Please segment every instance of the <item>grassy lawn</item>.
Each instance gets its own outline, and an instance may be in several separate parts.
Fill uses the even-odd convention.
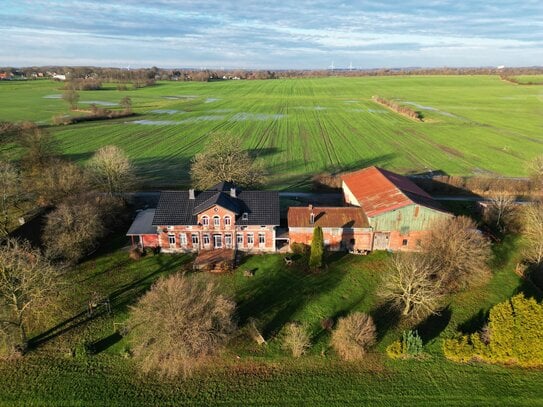
[[[383,349],[406,328],[385,311],[376,294],[387,257],[387,253],[375,253],[368,256],[330,255],[327,261],[328,269],[318,274],[306,274],[293,266],[287,267],[279,255],[249,256],[235,272],[228,274],[187,273],[190,278],[216,282],[221,290],[236,299],[240,326],[249,318],[256,318],[268,343],[263,346],[256,345],[243,334],[236,338],[222,354],[210,362],[205,370],[186,380],[169,381],[139,374],[127,352],[130,346],[127,339],[114,334],[114,323],[122,323],[127,317],[127,306],[138,298],[158,276],[189,269],[191,255],[148,256],[137,262],[128,259],[124,238],[118,237],[109,250],[100,252],[71,271],[68,293],[69,313],[59,317],[60,324],[47,333],[36,336],[39,347],[21,360],[0,363],[0,404],[5,405],[223,405],[406,405],[543,405],[543,371],[478,364],[460,365],[444,360],[440,341],[460,329],[467,331],[480,328],[481,318],[490,307],[520,290],[533,294],[533,288],[525,284],[513,271],[518,253],[515,240],[507,240],[497,249],[494,270],[487,283],[449,298],[441,315],[424,322],[419,328],[425,342],[426,359],[419,361],[389,360]],[[322,330],[320,323],[322,318],[342,316],[354,310],[368,312],[374,316],[379,332],[379,341],[375,350],[363,362],[347,363],[339,361],[328,347],[329,333]],[[311,329],[313,345],[309,354],[293,361],[280,347],[281,327],[288,321],[299,321]],[[111,299],[112,315],[99,312],[90,320],[85,313],[86,303],[94,291]],[[96,355],[85,355],[83,343],[95,344]],[[254,277],[244,277],[244,270],[254,271]]]
[[[137,117],[84,123],[67,126],[51,127],[66,156],[83,163],[102,145],[115,144],[127,150],[147,188],[176,187],[187,184],[190,159],[200,150],[211,132],[230,132],[241,138],[246,148],[263,159],[271,175],[267,187],[299,189],[308,187],[312,176],[323,171],[347,170],[375,164],[400,172],[439,170],[458,176],[488,172],[514,176],[525,175],[525,161],[543,152],[541,107],[543,102],[539,86],[520,86],[500,80],[498,76],[416,76],[408,77],[329,78],[255,81],[230,81],[207,83],[185,82],[161,82],[157,86],[120,92],[111,84],[102,90],[81,92],[80,101],[116,103],[125,95],[132,98]],[[0,85],[0,120],[34,120],[49,124],[53,115],[69,113],[67,104],[59,97],[61,84],[46,80],[22,82],[3,81]],[[421,111],[426,122],[415,122],[374,103],[370,98],[379,95]],[[17,153],[5,146],[4,153],[14,157]]]

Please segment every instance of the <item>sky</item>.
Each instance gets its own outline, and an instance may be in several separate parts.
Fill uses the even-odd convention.
[[[317,69],[353,67],[357,68],[505,66],[526,66],[543,65],[543,0],[501,1],[456,0],[336,1],[276,0],[272,2],[257,0],[219,1],[211,0],[182,1],[178,0],[0,0],[0,66],[63,65],[82,65],[128,67],[163,67],[274,69]]]

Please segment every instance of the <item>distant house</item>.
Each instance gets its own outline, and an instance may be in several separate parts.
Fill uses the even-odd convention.
[[[9,72],[0,72],[0,80],[11,80],[12,76],[13,75]]]
[[[428,194],[407,177],[373,166],[354,172],[342,175],[342,187],[345,203],[363,208],[373,232],[371,250],[416,250],[436,219],[452,216],[446,211]]]
[[[136,237],[135,243],[145,247],[158,247],[164,252],[198,252],[203,250],[224,249],[232,249],[251,252],[275,252],[276,229],[279,225],[280,218],[278,193],[273,191],[244,191],[227,182],[222,182],[205,191],[162,191],[155,211],[149,210],[145,213],[139,213],[127,234]]]

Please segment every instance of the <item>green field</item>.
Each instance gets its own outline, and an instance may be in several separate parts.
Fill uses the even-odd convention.
[[[492,173],[513,176],[525,176],[525,161],[543,152],[543,88],[536,86],[520,86],[500,80],[498,76],[417,76],[399,77],[328,78],[255,81],[224,81],[207,83],[185,82],[162,82],[153,87],[127,91],[117,91],[114,85],[107,85],[104,90],[80,92],[80,106],[86,101],[117,102],[125,95],[132,98],[138,117],[86,123],[52,128],[68,158],[83,162],[100,146],[113,143],[124,148],[133,159],[148,188],[187,184],[190,158],[199,151],[211,132],[229,132],[241,138],[245,146],[264,160],[271,175],[267,186],[282,188],[304,188],[311,177],[318,172],[344,170],[374,164],[402,172],[436,170],[457,175]],[[0,120],[32,120],[48,124],[54,114],[68,113],[67,104],[59,98],[61,84],[46,80],[0,83]],[[425,122],[415,122],[372,102],[373,94],[396,100],[422,112]],[[132,123],[143,120],[148,124]]]
[[[48,341],[22,359],[0,363],[0,405],[83,405],[236,405],[240,406],[285,405],[341,406],[346,405],[473,405],[484,406],[543,405],[543,371],[481,364],[456,364],[444,359],[441,348],[442,339],[450,337],[460,328],[469,331],[480,327],[481,317],[492,305],[502,301],[520,290],[532,296],[534,288],[519,278],[513,270],[520,254],[515,240],[509,239],[497,248],[493,275],[487,284],[449,297],[440,316],[431,318],[418,327],[424,340],[426,357],[422,360],[389,360],[384,352],[385,347],[399,337],[406,326],[393,323],[375,294],[380,282],[387,253],[375,253],[369,256],[331,255],[327,258],[328,269],[320,274],[307,274],[293,267],[286,267],[280,255],[250,256],[235,272],[226,274],[189,273],[189,278],[215,281],[223,292],[233,297],[238,305],[237,316],[241,327],[249,317],[258,318],[268,344],[260,347],[241,333],[217,359],[211,361],[208,368],[187,380],[168,380],[139,374],[130,357],[126,357],[129,341],[113,336],[114,324],[125,320],[128,307],[157,277],[188,268],[189,255],[162,255],[146,257],[137,262],[129,260],[127,251],[120,249],[126,238],[118,237],[109,246],[69,272],[68,310]],[[321,318],[342,316],[352,311],[369,312],[375,319],[378,331],[378,345],[365,360],[355,363],[340,362],[328,346],[330,335],[319,326]],[[312,347],[308,355],[294,361],[281,349],[280,328],[289,321],[298,321],[311,328]],[[94,291],[111,298],[113,314],[100,316],[89,321],[83,316],[70,318],[85,309],[87,300]],[[82,350],[84,342],[100,343],[99,354],[87,357]],[[243,270],[257,270],[253,278],[244,277]],[[68,356],[69,349],[76,349],[76,357]]]

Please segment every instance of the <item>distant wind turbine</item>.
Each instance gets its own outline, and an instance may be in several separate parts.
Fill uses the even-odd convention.
[[[349,70],[350,72],[353,68],[352,61],[351,61],[348,68],[349,68]]]
[[[332,71],[333,73],[335,66],[334,65],[334,61],[332,61],[331,66],[330,64],[329,69],[333,70]]]

